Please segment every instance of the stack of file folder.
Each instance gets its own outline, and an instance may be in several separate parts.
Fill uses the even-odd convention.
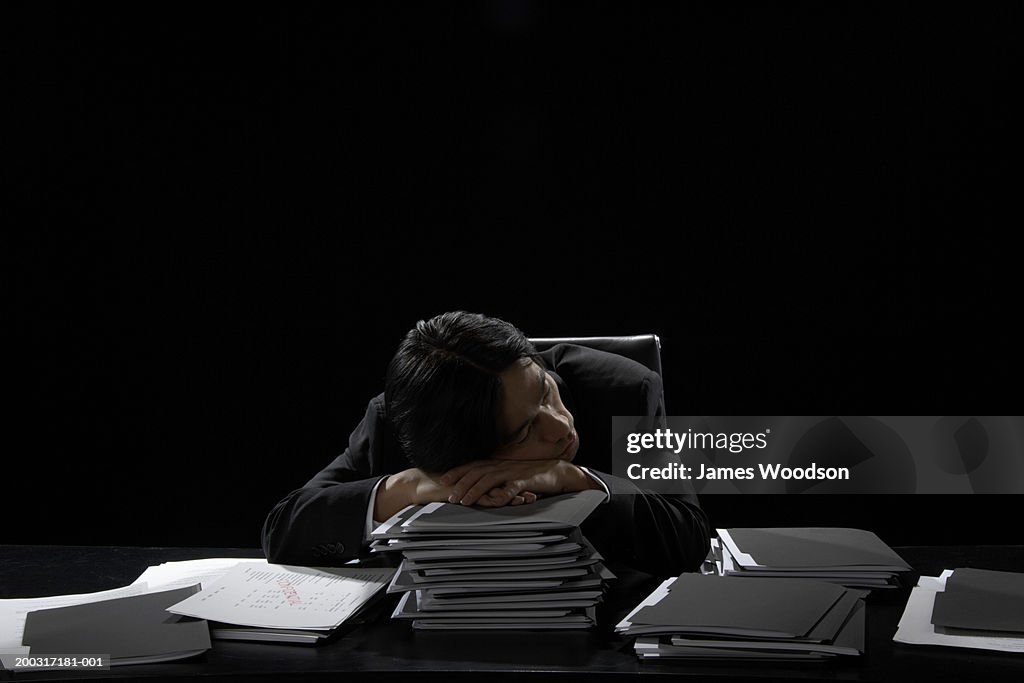
[[[732,577],[775,577],[809,579],[836,583],[847,587],[892,588],[900,586],[900,574],[912,571],[911,566],[875,534],[866,530],[847,528],[739,528],[717,529],[718,541],[715,558],[719,574]]]
[[[944,571],[939,577],[920,577],[918,585],[912,590],[893,641],[911,644],[935,645],[1015,652],[1024,652],[1024,574],[971,568],[958,568]]]
[[[498,508],[476,508],[444,503],[407,507],[373,531],[372,549],[377,552],[402,552],[402,562],[387,592],[403,593],[392,618],[411,620],[414,629],[560,629],[586,629],[594,626],[596,605],[601,601],[607,581],[615,577],[602,565],[602,558],[580,533],[579,525],[605,497],[601,491],[583,491],[539,500],[532,504]]]
[[[804,579],[752,578],[743,580],[711,575],[685,574],[664,581],[616,626],[616,631],[626,637],[635,637],[634,650],[640,659],[681,659],[701,661],[757,662],[776,661],[821,661],[862,654],[865,646],[865,597],[868,591],[845,588],[836,584]]]

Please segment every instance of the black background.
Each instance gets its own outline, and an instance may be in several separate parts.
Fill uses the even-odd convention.
[[[679,415],[1000,414],[1020,412],[1019,320],[1019,163],[1011,138],[1020,123],[1008,104],[1019,85],[1017,4],[948,9],[930,4],[760,3],[743,4],[490,2],[473,3],[303,3],[301,7],[39,4],[23,13],[6,9],[5,186],[16,195],[4,211],[10,257],[5,482],[14,502],[1,542],[255,546],[265,512],[343,449],[402,334],[419,319],[456,308],[505,317],[533,337],[653,333],[661,335],[669,411]],[[705,499],[714,526],[843,525],[873,529],[892,544],[994,542],[1021,534],[1006,522],[1020,510],[1020,496],[734,497]]]

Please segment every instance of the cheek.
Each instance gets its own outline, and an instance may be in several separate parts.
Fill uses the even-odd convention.
[[[550,458],[550,455],[544,455],[543,451],[536,443],[528,442],[509,450],[500,456],[502,459],[523,461],[528,460],[537,460]]]
[[[570,426],[574,426],[574,417],[564,406],[560,406],[559,411],[568,421]]]
[[[569,410],[565,406],[561,401],[560,397],[556,397],[554,401],[554,406],[557,411],[568,419],[571,423],[573,420],[573,416]]]

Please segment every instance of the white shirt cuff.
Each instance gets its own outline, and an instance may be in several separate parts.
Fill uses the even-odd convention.
[[[365,519],[364,535],[363,539],[364,543],[369,543],[371,539],[371,534],[374,529],[382,523],[373,519],[373,512],[375,508],[375,502],[378,490],[380,486],[388,477],[385,476],[378,480],[371,492]]]
[[[603,480],[585,467],[576,466],[582,471],[598,483],[601,487],[605,494],[605,499],[601,502],[606,504],[610,499],[610,490]]]

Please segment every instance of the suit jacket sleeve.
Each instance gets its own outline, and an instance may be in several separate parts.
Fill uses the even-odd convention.
[[[388,474],[404,469],[397,445],[387,432],[382,395],[370,401],[364,418],[350,435],[347,449],[301,488],[291,492],[272,509],[265,521],[262,532],[262,546],[269,562],[316,566],[341,564],[360,555],[363,549],[366,515],[371,493],[377,482]]]
[[[653,575],[670,576],[698,569],[708,554],[710,539],[710,526],[706,516],[699,506],[695,495],[673,494],[659,494],[640,489],[630,481],[591,469],[608,485],[611,499],[601,506],[583,523],[583,532],[609,560],[615,560]]]
[[[618,355],[572,345],[560,345],[542,355],[569,390],[581,436],[581,447],[575,463],[584,466],[602,479],[609,488],[610,500],[596,509],[581,527],[585,535],[606,558],[654,575],[668,576],[698,569],[707,555],[710,545],[710,524],[693,491],[670,494],[660,494],[639,488],[630,480],[612,475],[612,455],[611,415],[633,415],[644,417],[643,429],[662,427],[665,414],[662,381],[657,373],[636,362]]]

